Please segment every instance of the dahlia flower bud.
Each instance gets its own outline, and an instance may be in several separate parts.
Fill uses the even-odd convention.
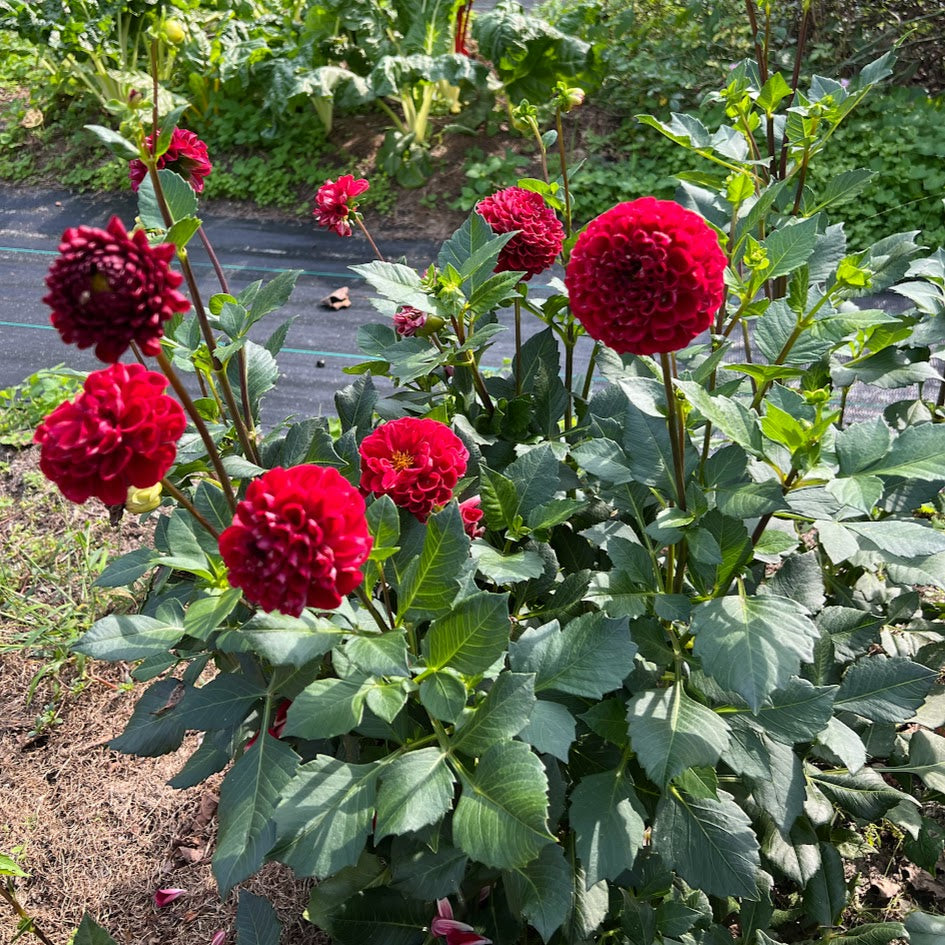
[[[125,505],[125,510],[133,514],[142,514],[152,511],[160,506],[163,487],[159,482],[152,486],[147,488],[128,487]]]
[[[410,337],[416,335],[424,326],[427,320],[427,313],[408,305],[403,305],[395,314],[393,318],[394,327],[397,334],[403,337]]]
[[[274,468],[250,483],[244,500],[238,504],[232,525],[221,533],[219,545],[231,585],[241,588],[246,599],[267,611],[276,610],[297,618],[305,607],[334,610],[363,580],[362,566],[370,554],[372,543],[365,516],[365,503],[359,492],[334,468],[302,464],[288,469]]]
[[[475,208],[496,234],[518,231],[504,246],[498,258],[495,272],[523,271],[525,281],[550,268],[561,251],[564,239],[564,229],[553,210],[538,193],[513,185],[481,201]]]
[[[556,83],[554,94],[554,105],[563,112],[567,112],[582,105],[585,99],[585,94],[584,90],[578,87],[568,87],[565,82],[561,81]]]
[[[671,352],[684,347],[709,327],[725,297],[724,276],[726,261],[716,234],[699,215],[673,202],[648,197],[620,204],[593,220],[578,238],[567,266],[565,280],[572,312],[591,336],[619,353],[646,355]]]
[[[45,281],[49,291],[42,301],[52,308],[51,321],[66,343],[74,343],[80,348],[95,347],[95,356],[106,362],[117,362],[134,341],[144,355],[159,354],[164,323],[176,313],[187,311],[191,304],[177,289],[184,277],[168,268],[176,250],[173,244],[149,245],[145,233],[139,230],[129,235],[118,217],[112,217],[106,230],[83,226],[67,229]]]
[[[448,945],[492,945],[492,940],[484,937],[477,933],[472,926],[454,919],[452,908],[447,898],[437,900],[437,914],[431,922],[430,932],[434,937],[443,938]]]
[[[356,179],[351,175],[343,175],[336,181],[329,180],[319,188],[316,194],[313,215],[318,225],[332,230],[340,236],[347,237],[352,235],[350,219],[357,211],[357,206],[352,200],[369,189],[369,182],[365,179]]]
[[[138,364],[119,364],[89,374],[77,399],[60,404],[38,427],[33,440],[41,446],[40,467],[45,476],[57,485],[65,497],[74,503],[82,503],[94,495],[108,505],[125,505],[130,488],[147,489],[160,482],[176,458],[176,443],[186,428],[185,412],[177,401],[163,393],[168,381],[165,377]]]
[[[207,146],[194,132],[175,127],[167,151],[157,158],[157,169],[166,168],[176,173],[186,181],[197,194],[204,190],[204,180],[212,171],[212,165],[208,156]],[[148,172],[146,165],[139,159],[134,159],[129,162],[129,175],[132,189],[136,193]],[[149,151],[153,148],[154,136],[149,135],[145,140],[146,147]]]
[[[360,487],[363,492],[390,496],[395,504],[410,511],[423,523],[434,509],[445,505],[452,497],[454,488],[465,472],[469,454],[463,443],[446,424],[432,419],[405,417],[381,425],[363,440],[360,447],[361,463]]]
[[[459,503],[459,510],[466,534],[472,539],[480,538],[485,532],[485,527],[480,523],[484,513],[480,506],[481,502],[480,496],[476,496]]]

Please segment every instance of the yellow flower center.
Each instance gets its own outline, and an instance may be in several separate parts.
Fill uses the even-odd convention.
[[[97,272],[90,277],[90,287],[96,292],[105,292],[110,291],[110,286],[106,277],[103,273]]]
[[[408,453],[396,450],[392,453],[391,462],[395,470],[400,471],[408,469],[413,464],[413,457]]]

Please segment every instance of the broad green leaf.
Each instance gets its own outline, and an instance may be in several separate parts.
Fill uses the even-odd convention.
[[[209,731],[178,773],[167,781],[168,785],[176,789],[184,789],[201,783],[227,766],[232,759],[236,750],[236,737],[234,731]]]
[[[452,722],[458,720],[466,703],[467,691],[462,681],[452,674],[444,672],[436,672],[422,680],[419,690],[421,703],[433,717],[441,721]]]
[[[908,427],[895,439],[886,455],[861,471],[875,475],[897,476],[931,482],[945,480],[945,428],[938,424],[926,423]]]
[[[453,841],[472,858],[487,866],[502,869],[513,869],[525,866],[537,856],[542,847],[554,840],[547,827],[548,802],[546,774],[539,758],[522,742],[511,741],[493,745],[481,758],[474,773],[461,772],[462,793],[453,817]]]
[[[225,652],[254,652],[273,665],[301,667],[330,651],[341,640],[341,631],[327,619],[305,612],[298,618],[274,612],[268,614],[260,613],[255,615],[240,628],[223,634],[218,638],[218,647]]]
[[[480,574],[494,584],[499,586],[510,583],[515,583],[540,577],[544,569],[544,562],[538,553],[528,550],[524,550],[505,555],[493,547],[482,542],[476,542],[471,545],[472,557]]]
[[[911,943],[916,940],[911,938],[905,926],[899,922],[884,922],[880,923],[868,923],[854,928],[831,938],[831,945],[887,945],[895,940],[900,941],[905,938]]]
[[[631,698],[627,704],[627,717],[632,745],[648,775],[656,784],[665,787],[672,778],[693,766],[714,766],[729,742],[729,727],[719,715],[687,696],[680,683],[670,688],[645,691]]]
[[[768,818],[762,817],[763,825],[759,835],[761,840],[761,849],[765,857],[791,880],[800,886],[804,886],[821,868],[821,858],[817,835],[809,820],[803,815],[796,820],[788,835],[783,835]]]
[[[862,168],[842,172],[829,180],[823,193],[812,199],[817,201],[809,206],[805,201],[804,213],[808,216],[834,205],[845,202],[854,196],[876,176],[876,172]]]
[[[738,482],[729,487],[721,487],[716,490],[716,503],[723,515],[737,519],[757,518],[787,508],[780,483],[775,480],[767,480],[760,482]]]
[[[503,472],[514,483],[518,499],[514,513],[525,517],[533,510],[551,501],[558,489],[559,475],[559,463],[550,445],[545,444],[529,451],[516,459]]]
[[[75,651],[99,659],[111,661],[136,660],[165,653],[176,645],[184,635],[185,629],[183,625],[153,618],[142,614],[129,615],[109,615],[97,621],[71,649]]]
[[[851,773],[856,773],[866,764],[867,758],[866,749],[859,735],[839,719],[835,717],[830,719],[826,727],[817,735],[817,742],[825,747],[840,759]]]
[[[678,872],[690,886],[715,896],[738,896],[750,899],[757,899],[756,877],[760,864],[759,847],[749,819],[729,794],[720,790],[718,799],[692,799],[673,790],[663,796],[658,806],[653,827],[653,844],[665,864]]]
[[[508,593],[496,594],[480,591],[456,603],[449,613],[434,620],[423,645],[428,655],[429,667],[438,670],[448,666],[461,673],[473,674],[483,672],[499,658],[507,647],[510,630],[508,611]]]
[[[835,700],[835,708],[859,714],[870,720],[900,723],[910,719],[926,697],[937,677],[936,671],[905,658],[888,658],[882,655],[864,657],[850,667],[844,676]]]
[[[536,704],[534,692],[534,679],[532,675],[503,672],[498,676],[486,697],[474,710],[466,714],[457,726],[451,744],[451,749],[473,757],[484,754],[492,745],[511,738],[518,734],[527,723]]]
[[[764,242],[769,266],[765,271],[766,279],[773,279],[790,273],[806,263],[812,254],[816,240],[819,220],[815,215],[792,225],[785,225],[768,236]]]
[[[190,217],[196,217],[198,205],[197,197],[190,185],[178,174],[168,169],[160,169],[157,173],[171,217],[171,223]],[[143,225],[149,229],[164,230],[168,228],[158,203],[150,175],[144,178],[138,190],[138,209]]]
[[[921,729],[912,734],[909,741],[909,766],[895,768],[893,771],[906,771],[917,774],[925,783],[927,787],[945,795],[945,738],[934,733]]]
[[[432,900],[455,894],[459,891],[468,861],[466,854],[440,839],[435,850],[409,835],[394,838],[391,858],[392,886],[408,896],[424,900]]]
[[[428,518],[423,548],[419,556],[410,562],[398,584],[398,617],[431,617],[449,610],[455,599],[469,554],[469,542],[456,504],[450,504],[441,512]]]
[[[0,876],[9,876],[23,878],[28,878],[29,874],[22,870],[12,858],[4,854],[0,853]]]
[[[250,310],[250,316],[245,327],[249,327],[265,316],[283,307],[289,300],[302,270],[285,270],[277,275],[269,282],[262,286],[255,294],[249,306]]]
[[[221,896],[258,870],[276,837],[273,815],[280,795],[295,773],[300,759],[288,745],[264,732],[257,739],[235,763],[222,782],[220,790],[219,821],[216,849],[213,857],[212,868]]]
[[[186,728],[177,718],[175,707],[183,694],[184,688],[178,679],[164,678],[154,683],[139,699],[123,732],[108,743],[110,750],[147,757],[159,756],[176,750],[182,743]]]
[[[572,714],[565,706],[546,700],[538,700],[533,706],[528,722],[518,735],[521,740],[530,745],[541,754],[550,754],[567,764],[571,745],[575,741],[576,729],[576,722]]]
[[[481,505],[486,525],[492,529],[497,530],[509,527],[513,525],[519,502],[515,485],[512,480],[500,473],[483,466],[480,468],[481,488]]]
[[[111,152],[117,156],[126,160],[140,158],[138,148],[130,141],[110,128],[95,124],[84,125],[85,129],[91,132],[108,147]]]
[[[473,212],[456,232],[441,246],[437,260],[438,267],[442,270],[448,265],[453,266],[463,279],[466,293],[468,297],[480,284],[493,275],[496,261],[503,247],[515,234],[511,232],[497,235],[478,213]]]
[[[428,927],[432,917],[430,903],[405,898],[396,891],[387,887],[363,889],[335,903],[332,909],[318,912],[318,925],[331,939],[334,945],[415,945],[421,945],[426,936],[423,929]],[[319,887],[312,892],[314,901]]]
[[[156,555],[152,548],[138,548],[110,562],[93,584],[98,587],[114,587],[129,586],[155,566]]]
[[[522,867],[505,872],[503,876],[504,885],[509,902],[514,912],[522,914],[547,942],[555,931],[563,925],[572,907],[572,880],[571,871],[560,845],[549,845],[542,848],[537,858]]]
[[[908,797],[885,782],[882,776],[871,768],[865,767],[855,774],[829,774],[808,766],[807,777],[830,801],[855,818],[870,821],[878,821],[889,810]]]
[[[401,305],[409,305],[424,311],[430,311],[433,307],[431,297],[421,288],[421,279],[416,270],[402,264],[377,261],[366,264],[355,265],[348,268],[361,275],[379,294]]]
[[[752,793],[759,806],[772,818],[779,830],[787,834],[802,810],[805,798],[805,781],[801,761],[791,747],[760,734],[759,739],[767,755],[767,776],[752,780]]]
[[[613,771],[585,776],[573,790],[570,801],[569,822],[576,835],[576,849],[585,871],[587,889],[601,880],[614,880],[625,870],[630,868],[644,843],[644,813],[628,778]]]
[[[240,889],[236,918],[237,945],[278,945],[283,925],[279,920],[274,909],[267,899],[261,896],[257,896],[245,889]]]
[[[810,662],[813,657],[813,644],[820,635],[819,629],[805,613],[803,608],[788,598],[767,595],[755,597],[730,596],[708,601],[694,608],[691,629],[695,637],[694,652],[701,660],[704,668],[724,689],[739,693],[756,714],[771,692],[786,685],[791,676],[798,673],[802,662]]]
[[[377,676],[408,677],[409,673],[407,666],[407,647],[404,630],[399,630],[372,636],[358,636],[350,638],[344,646],[345,654],[362,672]]]
[[[604,881],[588,886],[584,869],[576,859],[572,848],[569,857],[569,869],[571,881],[570,897],[573,903],[562,934],[566,942],[586,942],[593,939],[593,933],[600,927],[607,915],[609,906],[608,884]]]
[[[350,764],[319,754],[315,759],[301,766],[293,780],[286,787],[275,814],[277,837],[272,856],[291,867],[299,876],[327,877],[357,862],[369,834],[376,806],[376,784],[380,768],[375,764]]]
[[[245,676],[234,673],[222,673],[200,688],[189,688],[175,712],[178,722],[187,728],[205,731],[232,728],[242,722],[256,703],[266,695],[266,690]]]
[[[833,926],[846,906],[848,894],[841,857],[833,845],[826,843],[820,843],[821,868],[809,879],[804,892],[804,905],[806,914],[816,923],[823,926]]]
[[[638,647],[631,640],[626,620],[609,618],[599,611],[576,617],[559,632],[557,621],[540,628],[526,631],[510,649],[510,663],[516,672],[530,672],[536,674],[535,693],[550,690],[597,698],[620,687],[633,667],[633,659]]]
[[[368,680],[325,678],[314,681],[295,697],[288,711],[285,729],[286,734],[308,739],[323,739],[349,733],[360,724],[367,694],[374,682]]]
[[[382,773],[377,796],[376,825],[374,829],[375,842],[390,834],[396,835],[417,830],[437,822],[451,807],[455,778],[446,763],[446,755],[438,748],[431,747],[410,752],[400,757]]]
[[[762,454],[763,443],[757,415],[742,404],[726,396],[709,394],[702,385],[692,382],[677,380],[675,385],[685,393],[687,399],[706,419],[747,452],[757,456]]]
[[[770,736],[791,745],[801,741],[811,740],[824,729],[833,713],[834,700],[837,686],[818,687],[803,679],[793,677],[788,684],[775,692],[757,714],[758,722]]]
[[[85,913],[72,940],[72,945],[117,945],[107,931],[92,920],[88,913]]]
[[[780,72],[776,72],[769,77],[760,90],[756,98],[757,105],[765,111],[768,115],[772,115],[781,101],[786,97],[793,95],[793,90]]]
[[[188,635],[205,641],[222,626],[225,620],[241,601],[242,593],[239,589],[231,587],[221,593],[198,599],[189,605],[184,616],[184,627]]]
[[[905,920],[905,927],[909,934],[910,945],[940,945],[945,939],[945,916],[930,915],[917,910],[909,913]]]

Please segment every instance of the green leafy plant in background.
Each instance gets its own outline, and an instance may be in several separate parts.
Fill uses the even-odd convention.
[[[703,277],[690,257],[637,280],[649,256],[625,238],[615,254],[618,281],[599,280],[600,335],[574,282],[585,212],[546,180],[522,179],[516,207],[540,194],[565,208],[563,227],[546,203],[522,253],[518,225],[500,233],[474,213],[421,270],[379,258],[355,268],[375,290],[380,322],[358,330],[365,358],[336,397],[337,419],[295,419],[263,432],[258,404],[275,383],[288,324],[279,317],[297,273],[218,294],[167,321],[154,361],[186,408],[189,424],[166,475],[154,543],[112,563],[98,581],[109,588],[149,579],[143,612],[99,619],[75,647],[85,657],[130,661],[145,689],[114,750],[149,756],[177,750],[192,729],[205,737],[170,783],[185,788],[223,771],[213,872],[224,896],[272,859],[317,880],[306,915],[339,945],[415,945],[462,932],[481,942],[640,945],[865,945],[902,939],[928,945],[944,920],[915,910],[898,921],[862,921],[847,878],[850,834],[889,823],[918,867],[934,870],[945,841],[926,805],[940,798],[945,776],[945,624],[917,587],[945,588],[945,538],[923,511],[945,484],[945,382],[929,359],[944,352],[945,257],[899,232],[865,247],[850,244],[836,209],[871,184],[868,168],[850,168],[819,183],[812,172],[859,101],[891,72],[889,55],[867,65],[850,83],[780,71],[759,42],[759,56],[732,69],[711,113],[640,120],[703,163],[683,176],[672,212],[717,250],[719,307],[703,337],[621,354],[600,342],[645,310],[655,335],[688,317],[686,290]],[[364,580],[331,605],[261,607],[259,595],[336,584],[350,552],[306,554],[300,499],[285,513],[265,496],[283,474],[317,475],[349,497],[360,487],[368,502],[351,520],[371,536],[357,567]],[[151,173],[139,192],[139,220],[154,239],[173,242],[187,282],[193,278],[185,248],[199,229],[198,200],[181,177],[155,166],[161,147],[136,151]],[[422,444],[447,443],[454,459],[429,451],[437,498],[423,502],[372,480],[370,456],[395,425],[426,431]],[[253,509],[282,529],[248,566],[228,550]],[[889,405],[868,420],[850,417],[851,390],[860,383],[892,392]],[[533,285],[520,269],[551,243],[567,278]],[[508,371],[484,369],[494,337],[511,327],[515,354]],[[657,312],[624,303],[619,293],[661,280]],[[321,208],[337,232],[362,219],[346,197]],[[872,308],[866,293],[889,289],[905,300],[898,314]],[[205,396],[194,402],[178,378],[183,369],[200,377]],[[391,447],[391,477],[413,467],[410,450]],[[268,915],[267,940],[279,935],[265,904],[247,896],[248,915]],[[136,153],[135,145],[101,128],[97,133],[120,154]],[[747,7],[752,41],[772,4]],[[278,559],[283,565],[262,588],[250,579]],[[670,227],[648,234],[647,247],[671,244]],[[333,510],[317,522],[319,535],[338,527]],[[556,95],[555,131],[570,97]]]

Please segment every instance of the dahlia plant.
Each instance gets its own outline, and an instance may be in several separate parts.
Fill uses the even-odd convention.
[[[761,61],[735,67],[720,95],[727,121],[711,132],[691,115],[649,121],[705,162],[669,203],[642,195],[586,224],[569,202],[564,150],[559,181],[523,181],[484,200],[424,271],[379,258],[354,268],[375,288],[382,322],[359,329],[365,358],[336,397],[337,416],[259,428],[259,400],[275,383],[284,326],[260,346],[247,333],[288,299],[296,273],[200,301],[184,247],[199,231],[194,191],[161,157],[175,139],[170,123],[131,143],[103,136],[147,168],[138,192],[141,229],[69,230],[49,278],[49,302],[64,336],[114,361],[127,350],[161,370],[189,418],[186,432],[154,372],[118,364],[93,374],[76,403],[59,408],[39,429],[44,469],[73,500],[161,486],[154,545],[119,558],[99,580],[108,587],[147,579],[143,613],[98,620],[76,647],[94,658],[131,661],[145,689],[115,750],[151,756],[175,750],[196,730],[195,751],[171,783],[185,788],[223,771],[213,870],[224,897],[271,859],[317,880],[306,916],[341,945],[544,942],[684,945],[933,942],[943,920],[920,913],[863,923],[853,874],[866,824],[893,836],[917,866],[934,870],[944,835],[923,804],[945,788],[945,622],[928,586],[945,588],[945,536],[929,518],[945,478],[945,385],[929,358],[943,349],[945,254],[924,255],[912,232],[866,247],[849,246],[833,211],[868,181],[868,172],[849,170],[815,193],[806,170],[844,116],[889,69],[883,58],[847,86],[819,76],[802,88]],[[367,183],[347,176],[319,191],[318,221],[346,236]],[[486,370],[482,357],[511,319],[516,349],[508,370]],[[258,940],[275,941],[273,911],[246,895]],[[192,294],[187,312],[164,265],[175,251]],[[856,418],[851,406],[871,384],[890,402]],[[883,311],[862,297],[891,287],[903,311]],[[178,373],[190,371],[203,395],[194,400]],[[372,376],[392,377],[396,390],[381,397]]]

